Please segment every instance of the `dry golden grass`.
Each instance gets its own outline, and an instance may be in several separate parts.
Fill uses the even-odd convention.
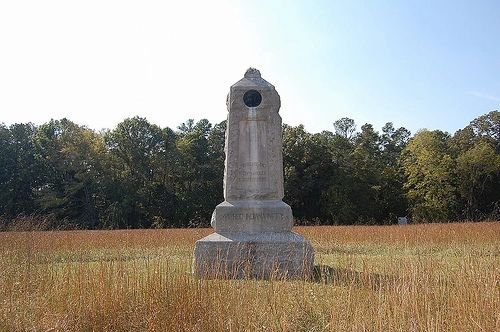
[[[0,331],[136,331],[140,330],[163,331],[500,331],[500,222],[487,223],[435,224],[404,226],[309,227],[295,229],[311,240],[316,252],[316,268],[313,281],[196,280],[190,273],[194,242],[212,230],[176,230],[21,232],[0,233]]]

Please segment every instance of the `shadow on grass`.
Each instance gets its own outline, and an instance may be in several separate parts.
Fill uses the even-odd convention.
[[[354,270],[333,267],[326,265],[315,265],[313,271],[313,276],[312,281],[317,283],[338,285],[339,286],[362,288],[377,290],[388,287],[396,282],[396,278],[391,275],[386,275],[374,273],[359,272]]]

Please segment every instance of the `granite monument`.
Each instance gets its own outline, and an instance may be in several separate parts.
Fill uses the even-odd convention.
[[[282,201],[284,194],[283,181],[282,134],[282,122],[279,114],[280,98],[274,86],[263,79],[257,69],[249,68],[243,78],[231,87],[226,101],[228,110],[225,144],[224,201],[214,209],[211,224],[216,232],[198,241],[195,246],[193,271],[197,277],[218,278],[252,278],[265,279],[274,277],[283,278],[299,278],[308,277],[312,271],[314,255],[311,245],[301,236],[291,231],[293,224],[292,208]]]

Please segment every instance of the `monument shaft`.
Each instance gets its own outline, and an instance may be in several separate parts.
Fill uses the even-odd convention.
[[[280,98],[274,87],[262,78],[258,70],[251,68],[245,73],[244,78],[231,87],[227,100],[228,113],[225,148],[226,156],[224,179],[224,193],[225,201],[217,206],[212,216],[212,226],[216,232],[198,241],[195,247],[194,272],[198,277],[251,278],[268,278],[272,276],[299,277],[307,276],[311,272],[313,260],[312,246],[301,236],[292,232],[293,220],[291,208],[282,201],[284,194],[283,187],[282,130],[279,112]]]

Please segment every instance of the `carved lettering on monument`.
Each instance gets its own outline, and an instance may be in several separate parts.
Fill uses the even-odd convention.
[[[230,220],[234,221],[243,220],[259,220],[263,221],[268,220],[272,221],[275,220],[283,220],[287,218],[284,214],[280,213],[232,213],[228,214],[224,214],[220,216],[224,220]]]

